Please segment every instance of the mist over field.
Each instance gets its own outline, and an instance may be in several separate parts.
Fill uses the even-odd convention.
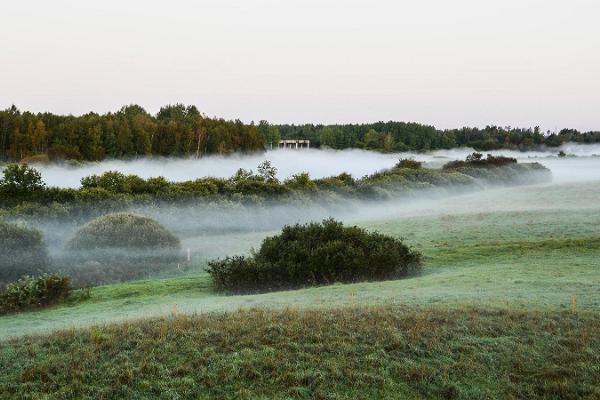
[[[574,310],[574,303],[582,313],[570,311],[565,321],[598,309],[597,268],[600,219],[600,157],[591,155],[595,149],[573,146],[563,158],[552,152],[492,152],[516,157],[521,162],[539,162],[551,170],[553,181],[528,179],[528,169],[519,169],[523,175],[508,175],[491,167],[482,177],[464,184],[437,171],[416,170],[441,177],[440,184],[409,185],[376,200],[359,200],[335,193],[278,200],[262,199],[247,202],[198,200],[177,202],[153,201],[142,204],[130,203],[125,211],[151,217],[179,239],[181,246],[173,251],[119,248],[71,250],[69,240],[77,236],[85,223],[99,214],[93,209],[69,218],[54,215],[49,218],[31,217],[24,222],[39,229],[48,247],[54,271],[70,277],[82,300],[64,307],[6,316],[0,322],[0,336],[19,338],[25,334],[51,333],[59,329],[93,328],[85,337],[92,337],[106,322],[132,325],[130,321],[156,317],[164,321],[175,321],[176,315],[199,314],[247,309],[272,310],[295,308],[325,310],[331,307],[389,304],[401,306],[403,315],[407,307],[445,307],[461,304],[483,307],[485,315],[494,315],[486,307]],[[266,237],[280,234],[283,225],[321,220],[331,218],[400,240],[425,259],[422,273],[400,279],[343,284],[259,294],[240,295],[216,290],[211,261],[222,264],[230,256],[255,257]],[[229,176],[238,167],[253,168],[266,158],[280,169],[280,178],[308,169],[315,176],[327,176],[350,170],[356,177],[393,166],[399,158],[414,158],[425,162],[427,168],[438,167],[451,160],[462,159],[473,150],[462,149],[422,154],[384,154],[361,151],[276,151],[257,156],[223,158],[213,157],[200,160],[144,160],[102,163],[94,166],[147,176],[165,175],[169,178],[192,179],[192,175],[205,176],[199,166],[212,165],[205,175]],[[51,167],[59,182],[74,179],[70,174],[88,175],[89,165],[81,169]],[[510,177],[502,180],[485,180],[489,174]],[[493,346],[489,360],[497,356],[497,345]],[[548,333],[540,327],[536,339]],[[284,254],[288,247],[278,246]],[[469,333],[469,347],[474,342]]]
[[[274,232],[287,224],[317,221],[331,217],[350,223],[396,218],[409,218],[422,216],[470,214],[509,211],[519,212],[537,210],[569,209],[594,207],[600,195],[600,157],[591,155],[600,154],[600,146],[567,145],[560,149],[570,156],[558,158],[556,150],[532,152],[498,151],[489,153],[518,158],[519,162],[539,162],[552,170],[553,183],[501,187],[469,187],[458,190],[440,188],[417,191],[396,199],[361,201],[340,198],[320,203],[297,201],[256,205],[215,204],[198,201],[183,204],[152,206],[133,206],[128,210],[152,217],[174,232],[182,241],[184,251],[189,248],[193,258],[201,261],[215,257],[245,252],[258,244],[256,240]],[[278,168],[280,180],[306,170],[314,177],[325,177],[348,171],[357,177],[393,166],[399,158],[412,158],[424,162],[430,167],[439,167],[450,160],[464,159],[473,149],[456,149],[426,153],[385,154],[360,150],[332,151],[326,150],[272,151],[262,155],[219,157],[214,156],[201,159],[186,159],[110,161],[73,168],[61,166],[42,166],[43,177],[49,185],[76,186],[81,177],[109,170],[117,170],[146,177],[163,176],[171,180],[183,180],[206,176],[230,177],[238,168],[254,169],[263,160],[268,159]],[[36,225],[41,229],[53,255],[60,257],[65,255],[64,245],[82,224],[76,221],[39,221]]]
[[[307,201],[271,202],[255,205],[194,201],[183,204],[133,205],[127,210],[153,218],[166,227],[181,240],[181,267],[176,263],[148,271],[147,275],[136,275],[134,279],[151,278],[192,277],[204,271],[209,260],[235,255],[244,255],[259,247],[265,237],[277,234],[284,225],[312,221],[333,217],[347,224],[360,226],[404,238],[409,245],[432,252],[444,252],[449,243],[465,242],[469,252],[479,248],[471,245],[482,243],[490,247],[490,254],[496,254],[496,243],[530,240],[533,234],[539,240],[547,240],[552,244],[556,237],[576,238],[597,235],[600,217],[597,212],[600,195],[600,157],[584,156],[559,158],[555,153],[532,153],[496,152],[519,157],[520,162],[539,162],[552,169],[553,182],[508,186],[473,185],[454,190],[441,188],[413,191],[400,198],[364,201],[336,198],[323,202]],[[86,221],[82,219],[34,218],[24,222],[36,227],[42,232],[55,265],[62,271],[63,265],[71,265],[65,272],[73,276],[100,274],[94,284],[132,280],[127,276],[121,278],[121,271],[110,272],[112,265],[118,265],[121,258],[146,256],[135,251],[109,252],[101,258],[78,262],[79,254],[70,253],[66,245]],[[454,151],[407,155],[427,162],[431,165],[465,157],[471,150]],[[369,160],[387,160],[392,166],[400,155],[386,155],[364,152],[315,152],[314,156],[331,158],[350,153],[363,156],[355,164]],[[267,155],[287,155],[287,167],[311,159],[314,152],[274,152]],[[198,300],[189,310],[197,312],[197,307],[230,307],[230,297],[219,295],[215,301]],[[437,287],[430,293],[426,290],[420,295],[437,297],[442,289],[451,297],[463,293],[444,282],[442,288]],[[167,305],[148,306],[147,313],[160,313],[173,307],[170,299]],[[140,310],[132,305],[129,314],[115,313],[116,318],[139,317]],[[575,146],[568,154],[589,152],[594,149]],[[445,267],[456,261],[444,261],[442,256],[434,262]],[[78,320],[94,321],[98,318],[82,313]],[[481,293],[478,282],[472,298],[478,300]],[[277,304],[292,304],[296,301],[284,297]],[[102,309],[102,318],[109,318],[110,308]],[[498,260],[505,263],[506,253],[499,253]],[[191,263],[184,262],[189,248]],[[343,172],[345,166],[331,165]],[[106,269],[109,278],[103,280]],[[388,296],[398,296],[396,290]],[[504,292],[498,292],[499,297],[506,296]],[[181,298],[177,303],[186,304]],[[487,280],[488,274],[481,275]]]
[[[171,181],[184,181],[208,176],[226,178],[231,176],[240,168],[256,170],[257,165],[268,159],[278,170],[278,179],[284,179],[301,172],[308,172],[312,178],[321,178],[347,172],[357,178],[392,166],[401,158],[411,158],[428,163],[432,167],[439,167],[450,160],[463,159],[474,151],[471,147],[422,153],[382,153],[355,149],[347,150],[275,150],[260,154],[248,155],[210,156],[199,159],[138,159],[129,161],[111,160],[94,163],[86,163],[79,166],[55,165],[36,165],[42,173],[44,181],[50,186],[79,188],[82,177],[114,170],[127,174],[134,174],[145,178],[162,176]],[[545,151],[525,152],[502,150],[486,152],[495,155],[501,155],[513,157],[523,162],[536,161],[552,169],[555,180],[564,182],[600,179],[600,145],[566,144],[558,148],[549,149]],[[560,159],[556,156],[561,151],[580,158],[569,157]]]

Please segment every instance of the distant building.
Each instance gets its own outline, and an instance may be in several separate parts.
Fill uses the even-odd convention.
[[[302,148],[309,149],[310,147],[310,140],[298,139],[294,139],[296,140],[280,140],[279,143],[278,148],[281,149],[304,149]]]

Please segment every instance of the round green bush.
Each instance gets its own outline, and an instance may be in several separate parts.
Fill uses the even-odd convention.
[[[342,223],[330,219],[319,223],[299,224],[284,227],[281,234],[264,240],[259,250],[250,257],[233,257],[209,262],[208,271],[219,289],[241,292],[267,291],[344,282],[371,281],[400,278],[415,272],[420,268],[421,255],[408,247],[399,239],[377,233],[368,232],[355,226],[345,228]]]
[[[146,250],[180,249],[180,240],[166,228],[156,221],[148,217],[129,213],[117,213],[103,216],[93,220],[82,227],[68,243],[67,247],[72,250],[113,249]]]
[[[6,222],[0,220],[0,286],[18,279],[24,276],[37,274],[46,271],[49,264],[49,260],[46,247],[41,234],[38,230]]]
[[[148,217],[129,213],[116,213],[102,216],[91,221],[79,229],[74,236],[67,242],[61,265],[61,272],[66,273],[72,277],[75,285],[92,285],[143,278],[148,278],[153,274],[167,268],[174,263],[182,260],[180,240],[166,228],[156,221]]]

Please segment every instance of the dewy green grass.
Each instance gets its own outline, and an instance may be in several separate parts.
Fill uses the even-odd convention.
[[[423,274],[410,279],[325,286],[256,295],[232,296],[217,293],[204,269],[208,258],[247,253],[273,232],[241,233],[186,237],[181,246],[202,249],[202,255],[180,271],[165,271],[153,279],[90,288],[88,297],[76,292],[65,306],[0,317],[0,397],[11,398],[286,398],[376,399],[421,398],[473,399],[478,398],[599,398],[600,278],[600,213],[598,184],[552,185],[495,190],[386,209],[368,210],[345,222],[400,238],[424,255]]]
[[[598,310],[600,303],[597,285],[600,280],[598,265],[600,255],[598,215],[595,210],[561,210],[493,213],[470,215],[447,215],[401,219],[362,224],[367,228],[398,236],[402,235],[425,256],[425,267],[421,276],[404,280],[328,286],[294,291],[248,296],[226,296],[215,293],[209,279],[200,266],[185,277],[157,279],[91,288],[89,301],[36,312],[0,317],[0,336],[7,337],[104,322],[169,314],[175,303],[181,312],[198,313],[252,307],[285,307],[291,305],[307,307],[333,306],[347,304],[354,289],[357,304],[460,304],[533,309],[567,309],[575,295],[579,309]],[[243,235],[244,243],[252,243],[251,235]],[[256,233],[257,243],[267,233]]]
[[[0,398],[151,399],[198,398],[263,399],[367,399],[430,399],[517,398],[540,399],[598,398],[600,391],[599,375],[600,317],[596,312],[529,312],[466,307],[345,306],[331,309],[301,310],[251,310],[188,317],[173,313],[168,317],[63,332],[47,336],[25,338],[0,344]]]

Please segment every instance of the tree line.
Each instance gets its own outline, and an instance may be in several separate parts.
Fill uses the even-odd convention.
[[[0,161],[52,160],[62,160],[67,159],[96,161],[108,158],[130,158],[154,155],[159,156],[200,157],[206,154],[261,151],[264,149],[264,140],[255,124],[245,124],[238,120],[232,121],[207,117],[199,112],[196,107],[177,104],[162,107],[156,115],[152,115],[138,105],[123,106],[118,112],[111,112],[101,115],[93,112],[80,116],[66,116],[49,113],[40,113],[22,112],[14,106],[0,112]]]
[[[493,126],[482,128],[463,127],[459,129],[439,130],[433,126],[416,123],[391,121],[365,124],[323,125],[308,124],[300,125],[280,125],[276,126],[282,139],[309,139],[312,147],[326,147],[336,149],[358,148],[388,152],[421,151],[456,148],[466,146],[481,151],[486,151],[498,149],[531,150],[544,146],[557,147],[566,142],[589,143],[600,143],[600,131],[580,132],[573,129],[564,129],[557,133],[548,131],[543,133],[538,127],[528,129]]]
[[[138,105],[123,106],[119,111],[100,115],[92,112],[79,116],[24,112],[13,106],[0,112],[0,161],[88,160],[121,159],[149,156],[182,157],[201,157],[208,154],[227,154],[235,152],[254,152],[277,147],[279,139],[309,139],[312,147],[324,147],[336,149],[358,148],[387,152],[438,150],[466,146],[481,151],[500,149],[530,150],[543,146],[556,147],[566,142],[589,143],[600,143],[600,132],[582,132],[572,129],[564,129],[557,133],[543,132],[537,127],[529,129],[494,126],[440,130],[430,125],[408,122],[380,122],[365,124],[325,125],[275,125],[263,120],[257,124],[206,117],[193,105],[174,104],[162,107],[156,115],[152,115]]]

